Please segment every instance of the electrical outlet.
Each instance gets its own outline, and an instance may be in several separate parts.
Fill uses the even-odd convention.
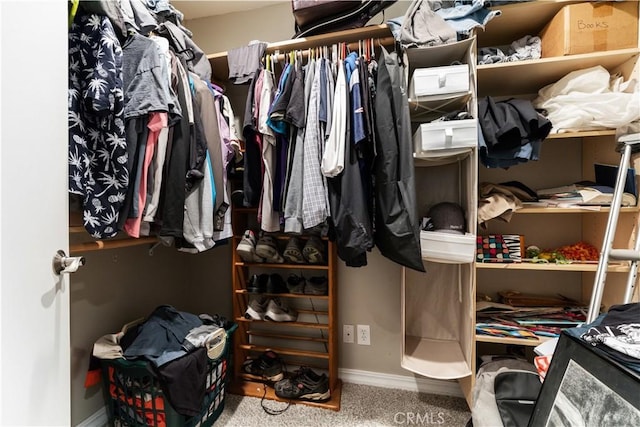
[[[357,325],[357,343],[361,345],[371,345],[370,336],[370,326],[368,325]]]
[[[346,343],[354,343],[354,327],[355,326],[346,324],[344,325],[343,326],[343,342]]]

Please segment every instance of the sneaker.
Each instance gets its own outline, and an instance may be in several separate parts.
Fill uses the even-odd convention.
[[[284,377],[284,365],[282,360],[278,354],[273,351],[269,350],[262,353],[258,358],[246,360],[243,364],[243,372],[260,377],[268,381],[274,381],[272,382],[281,381]]]
[[[268,304],[267,297],[258,297],[260,298],[255,298],[250,301],[244,316],[248,319],[257,320],[264,320]]]
[[[295,274],[291,274],[288,278],[286,283],[289,293],[298,294],[303,294],[305,286],[305,279],[303,276],[299,276]]]
[[[269,279],[269,274],[253,274],[250,279],[246,287],[247,291],[250,293],[262,293],[266,292],[267,287],[267,283]]]
[[[256,263],[265,262],[262,258],[256,254],[256,240],[254,232],[251,230],[246,230],[244,233],[242,238],[236,248],[236,252],[244,262]]]
[[[325,250],[324,244],[320,238],[316,236],[311,236],[307,241],[302,251],[304,257],[308,263],[313,264],[326,264],[326,258],[324,254]]]
[[[283,253],[284,259],[289,263],[296,264],[300,264],[305,263],[305,259],[302,253],[302,245],[300,239],[297,237],[291,237],[288,241],[285,249]]]
[[[304,289],[304,294],[315,295],[327,295],[328,291],[328,282],[326,277],[320,276],[311,277],[307,282]]]
[[[268,279],[266,285],[266,293],[287,293],[288,290],[283,279],[278,273],[273,273],[268,276]]]
[[[255,249],[255,253],[259,256],[265,259],[265,262],[270,263],[284,263],[284,259],[278,251],[277,241],[274,237],[269,235],[263,234],[259,239],[256,245]]]
[[[287,399],[293,399],[324,402],[330,400],[330,393],[328,377],[324,373],[319,375],[309,368],[304,367],[294,373],[296,374],[291,378],[278,381],[274,386],[276,396]]]
[[[264,317],[265,320],[269,320],[277,322],[293,322],[297,320],[297,313],[294,309],[287,306],[278,298],[272,298],[268,303]]]

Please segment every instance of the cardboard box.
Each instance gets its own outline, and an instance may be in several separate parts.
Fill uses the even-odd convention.
[[[541,57],[547,57],[560,56],[638,47],[638,1],[623,1],[621,2],[613,2],[583,3],[564,6],[541,32]]]

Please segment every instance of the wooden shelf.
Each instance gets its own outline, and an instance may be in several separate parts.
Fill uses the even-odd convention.
[[[562,139],[577,138],[600,137],[604,137],[615,136],[617,130],[613,129],[601,129],[603,130],[598,130],[566,132],[549,134],[546,139]]]
[[[251,344],[241,344],[237,347],[244,350],[256,352],[264,352],[268,350],[272,350],[281,355],[291,356],[308,357],[322,359],[329,359],[329,354],[325,352],[320,352],[305,350],[300,350],[289,348],[278,347],[268,346],[263,346]]]
[[[515,345],[530,346],[534,347],[539,345],[544,342],[554,338],[541,337],[537,337],[537,339],[522,339],[510,337],[497,337],[488,335],[476,334],[475,342],[483,342],[497,344],[506,344]]]
[[[503,63],[477,65],[478,97],[491,96],[493,97],[536,94],[542,87],[556,82],[570,72],[595,66],[600,65],[610,71],[640,54],[640,49],[636,48],[624,49],[558,57],[554,57]],[[524,76],[518,79],[513,76]]]
[[[597,269],[597,264],[566,264],[544,263],[526,263],[476,263],[476,269],[493,269],[516,270],[552,271],[581,272],[595,272]],[[609,264],[607,271],[611,273],[628,273],[630,269],[629,264]]]
[[[316,299],[326,299],[330,298],[326,295],[315,295],[305,294],[283,293],[251,293],[246,290],[242,289],[233,291],[237,294],[253,296],[260,296],[260,295],[277,297],[292,298],[302,298],[307,299],[311,298]]]
[[[229,384],[228,389],[229,393],[253,397],[262,398],[263,396],[267,399],[281,402],[288,403],[289,399],[282,399],[276,396],[272,386],[268,386],[261,382],[257,381],[250,381],[236,379]],[[291,401],[292,404],[301,403],[310,406],[338,411],[340,410],[341,394],[341,381],[337,380],[331,390],[331,399],[326,402],[300,401]]]
[[[527,35],[538,35],[544,27],[555,15],[560,9],[566,5],[581,2],[576,0],[546,0],[542,1],[535,1],[507,4],[490,8],[502,11],[500,16],[488,22],[484,31],[477,31],[478,47],[491,47],[495,46],[508,45],[517,39]]]
[[[597,209],[578,207],[567,208],[547,207],[524,207],[513,212],[516,214],[569,214],[608,213],[610,212],[610,208],[606,206],[600,207],[592,207]],[[621,207],[620,213],[636,213],[640,212],[640,207]]]
[[[289,264],[267,263],[248,263],[236,261],[234,265],[237,267],[248,267],[269,268],[273,268],[293,270],[298,270],[302,269],[309,270],[328,270],[329,266],[325,265],[311,264]]]
[[[295,327],[315,329],[329,329],[329,324],[324,324],[308,322],[278,322],[263,320],[259,320],[247,319],[243,317],[238,317],[235,321],[246,323],[246,322],[273,325],[283,326],[288,327]]]
[[[247,331],[247,335],[251,336],[268,338],[286,340],[298,340],[303,341],[318,342],[327,343],[329,339],[325,338],[313,337],[296,335],[288,334],[277,334],[261,331],[251,330],[253,331]]]
[[[158,239],[155,237],[142,237],[140,238],[128,238],[109,240],[97,240],[86,242],[71,244],[69,246],[69,250],[71,254],[76,254],[105,249],[113,249],[144,245],[152,245],[157,243]]]

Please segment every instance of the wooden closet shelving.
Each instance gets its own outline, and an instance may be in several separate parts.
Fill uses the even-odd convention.
[[[507,172],[480,168],[479,181],[499,182],[519,180],[535,188],[543,188],[581,180],[593,180],[593,162],[619,165],[620,158],[615,149],[616,129],[604,129],[552,134],[543,142],[541,159],[526,166],[512,168]],[[478,96],[509,97],[533,99],[542,87],[554,83],[570,72],[600,65],[613,74],[618,74],[629,79],[634,72],[637,76],[640,47],[631,48],[477,66]],[[523,234],[528,245],[542,241],[551,246],[579,240],[587,241],[599,247],[604,234],[609,208],[592,209],[540,207],[525,207],[514,212],[511,222],[489,221],[487,234]],[[476,263],[477,292],[492,293],[496,283],[513,283],[513,289],[524,292],[546,293],[539,288],[576,295],[584,301],[590,300],[597,264],[586,264]],[[527,1],[495,7],[503,13],[487,25],[484,31],[477,32],[478,47],[505,46],[525,35],[537,35],[563,6],[585,1],[563,0]],[[609,263],[607,283],[603,300],[605,307],[622,301],[626,276],[629,271],[629,262]],[[638,234],[640,207],[622,207],[614,247],[631,247]],[[474,343],[509,345],[536,346],[546,339],[532,340],[495,337],[475,334]],[[468,401],[472,405],[471,392],[475,377],[462,389]]]
[[[273,350],[283,358],[286,367],[307,366],[326,371],[329,378],[331,399],[326,402],[295,401],[295,402],[334,410],[340,410],[341,394],[341,383],[338,377],[337,288],[336,283],[337,254],[334,243],[325,240],[327,247],[327,265],[299,264],[249,263],[241,261],[235,249],[242,238],[241,233],[248,228],[254,229],[250,215],[255,215],[256,210],[240,208],[232,211],[235,236],[232,238],[233,258],[232,284],[233,288],[233,316],[239,327],[234,339],[234,378],[229,387],[229,392],[237,394],[286,401],[276,396],[272,384],[267,384],[258,377],[244,373],[242,367],[244,362],[249,358],[256,357],[266,350]],[[285,273],[294,273],[308,278],[313,275],[326,275],[328,283],[328,295],[315,295],[284,293],[250,293],[245,289],[250,275],[254,272],[262,272],[279,274],[286,280]],[[246,319],[244,314],[252,297],[280,298],[297,310],[299,319],[302,315],[307,321],[280,322]],[[311,309],[296,307],[307,300],[312,305]],[[279,234],[278,241],[284,244],[283,240],[290,237]],[[322,308],[314,307],[322,304]],[[310,320],[316,318],[316,323]]]
[[[124,248],[135,246],[147,245],[151,246],[158,243],[157,237],[150,236],[137,238],[125,237],[118,237],[111,239],[92,239],[82,225],[82,220],[80,212],[70,212],[69,217],[69,221],[68,232],[72,241],[69,245],[69,251],[71,255],[77,255],[93,251]]]
[[[337,278],[337,251],[334,243],[324,239],[327,250],[327,265],[250,263],[244,262],[235,251],[245,229],[260,230],[255,220],[257,208],[232,207],[232,219],[234,235],[231,241],[232,247],[233,316],[239,325],[234,341],[234,378],[228,390],[233,393],[276,400],[280,400],[275,394],[272,385],[266,385],[257,378],[242,371],[242,364],[249,357],[255,357],[268,348],[275,350],[284,358],[288,366],[307,366],[328,372],[332,398],[327,402],[295,401],[303,404],[336,410],[340,409],[341,383],[338,377]],[[268,298],[279,297],[296,306],[307,301],[314,305],[324,304],[323,308],[297,309],[307,319],[318,317],[318,321],[275,322],[247,320],[244,315],[249,299],[255,295],[246,291],[246,286],[251,274],[258,272],[285,274],[294,273],[307,278],[314,275],[326,275],[328,282],[328,295],[262,294]],[[376,25],[285,41],[269,43],[266,49],[267,53],[283,53],[295,50],[304,50],[346,42],[350,50],[358,50],[358,41],[373,39],[376,47],[394,45],[394,40],[387,25]],[[228,68],[227,51],[206,55],[212,66],[214,80],[221,82],[228,80]],[[290,236],[280,234],[275,237],[283,248]],[[322,352],[317,350],[317,345],[325,348]],[[264,344],[255,344],[260,339]]]

